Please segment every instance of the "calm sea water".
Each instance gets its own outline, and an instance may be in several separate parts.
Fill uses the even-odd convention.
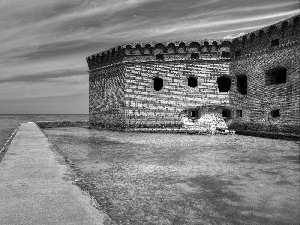
[[[33,114],[29,114],[21,115],[23,114],[13,115],[8,115],[0,114],[0,149],[5,143],[8,138],[18,125],[19,123],[26,122],[47,121],[60,121],[64,120],[75,121],[87,121],[88,119],[88,115],[86,114]]]
[[[240,224],[299,225],[300,200],[299,191],[299,142],[238,135],[186,135],[159,133],[137,133],[90,129],[78,127],[43,129],[44,133],[60,150],[66,156],[83,172],[84,180],[90,182],[111,201],[112,205],[123,211],[123,215],[128,218],[131,224],[204,224],[208,225],[219,224],[235,225]]]

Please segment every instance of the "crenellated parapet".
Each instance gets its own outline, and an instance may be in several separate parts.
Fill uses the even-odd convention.
[[[87,63],[90,70],[93,70],[102,66],[104,66],[117,63],[122,62],[123,59],[125,54],[125,50],[122,46],[118,46],[102,52],[101,52],[94,54],[86,58]]]
[[[183,60],[222,60],[237,59],[241,57],[246,57],[257,54],[266,53],[277,49],[300,44],[300,15],[297,15],[288,19],[241,36],[231,40],[227,39],[219,40],[176,41],[164,42],[131,43],[123,44],[105,51],[94,54],[86,58],[89,68],[91,71],[101,67],[123,62],[168,61]]]
[[[230,59],[230,54],[231,40],[199,40],[197,41],[185,41],[163,42],[132,43],[120,45],[100,53],[94,54],[86,58],[90,70],[109,65],[121,62],[128,62],[151,61],[163,61],[186,60],[203,60]]]
[[[272,25],[268,26],[236,38],[232,40],[231,57],[237,59],[241,57],[247,57],[251,55],[256,54],[264,53],[285,47],[296,45],[300,43],[300,14],[290,18]]]

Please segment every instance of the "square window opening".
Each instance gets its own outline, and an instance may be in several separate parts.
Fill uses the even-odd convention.
[[[276,39],[272,40],[270,45],[272,46],[270,47],[274,47],[279,46],[279,39]]]
[[[193,120],[193,121],[197,119],[199,119],[199,114],[198,110],[194,108],[195,109],[189,109],[188,112],[188,118]]]
[[[198,86],[198,82],[196,77],[192,76],[189,76],[188,81],[188,85],[189,87],[193,87],[194,88]]]
[[[228,92],[230,89],[231,85],[231,81],[230,77],[224,76],[220,76],[222,77],[217,78],[217,81],[219,92]]]
[[[228,52],[222,51],[222,57],[225,58],[230,58],[230,52]]]
[[[222,111],[222,117],[226,120],[231,118],[231,113],[229,109],[225,109],[223,110]]]
[[[265,81],[267,86],[270,85],[277,84],[286,83],[286,79],[287,73],[286,68],[282,67],[278,67],[271,69],[267,71],[266,70]]]
[[[235,57],[240,57],[241,55],[241,50],[237,50],[239,51],[235,51]]]
[[[272,110],[271,113],[272,118],[276,118],[280,117],[280,110],[278,109],[274,110]]]
[[[198,59],[199,59],[199,53],[192,53],[191,55],[191,59],[195,60]]]
[[[164,60],[164,55],[162,54],[157,54],[156,56],[156,60],[162,60],[160,61]]]

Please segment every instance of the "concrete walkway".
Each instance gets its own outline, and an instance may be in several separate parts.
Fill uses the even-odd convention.
[[[0,225],[49,224],[65,224],[75,224],[85,225],[103,224],[105,215],[92,206],[90,202],[90,198],[82,193],[78,186],[72,185],[71,179],[72,173],[69,168],[65,165],[62,159],[56,152],[52,150],[48,140],[40,130],[35,123],[23,123],[20,127],[5,156],[0,164]]]

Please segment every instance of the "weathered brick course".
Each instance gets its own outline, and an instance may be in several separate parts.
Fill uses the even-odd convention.
[[[231,40],[209,40],[159,43],[155,42],[127,44],[91,56],[87,58],[90,76],[90,98],[89,109],[91,126],[104,127],[134,128],[139,127],[182,126],[182,114],[187,115],[190,109],[213,105],[211,106],[231,109],[230,116],[226,122],[237,128],[246,127],[250,129],[250,123],[255,131],[259,126],[262,130],[294,133],[299,134],[299,72],[300,40],[299,15],[286,20]],[[286,82],[268,85],[266,72],[271,69],[280,67],[286,68]],[[219,92],[217,80],[220,76],[232,79],[229,92]],[[245,75],[247,80],[247,87],[246,94],[239,93],[237,86],[237,75]],[[163,79],[163,88],[159,91],[154,90],[154,81],[156,77]],[[190,76],[197,78],[197,87],[188,87],[188,80]],[[272,116],[271,111],[280,109],[280,117]],[[242,116],[237,116],[237,110],[242,110]]]
[[[258,125],[260,130],[275,130],[279,132],[286,132],[299,134],[299,107],[299,101],[300,87],[299,77],[300,71],[299,67],[300,49],[300,39],[299,24],[293,23],[300,15],[243,36],[233,40],[232,51],[233,60],[230,65],[230,74],[233,82],[230,97],[230,104],[233,108],[235,114],[237,109],[243,110],[243,117],[234,121],[237,123],[243,123],[248,124],[247,129],[251,129],[249,123]],[[266,73],[268,70],[277,67],[282,67],[286,69],[286,83],[266,85]],[[247,76],[248,85],[247,94],[242,96],[237,90],[236,75],[243,74]],[[273,118],[271,114],[271,110],[275,110],[280,109],[280,117]],[[275,39],[279,39],[279,46],[271,47],[271,41]],[[235,57],[234,53],[237,49],[241,50],[241,57]],[[244,40],[244,46],[239,42]],[[258,37],[257,34],[261,34],[261,38]]]

